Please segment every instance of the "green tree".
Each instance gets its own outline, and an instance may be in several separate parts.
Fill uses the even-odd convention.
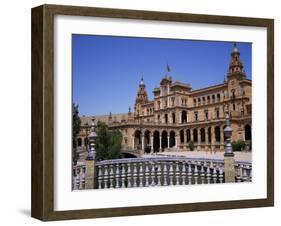
[[[97,160],[115,159],[123,157],[122,156],[121,149],[122,139],[122,135],[120,131],[116,130],[109,130],[106,124],[101,122],[98,122],[97,127],[97,136],[95,148],[96,148],[96,156]]]
[[[194,150],[194,143],[191,139],[188,144],[189,149],[192,151]]]
[[[245,149],[246,143],[245,141],[241,140],[236,140],[238,141],[233,141],[232,143],[232,147],[233,151],[240,151],[244,149]]]
[[[73,143],[72,152],[72,160],[74,165],[76,165],[79,158],[79,154],[77,152],[77,146],[76,137],[78,134],[80,130],[81,125],[81,121],[79,115],[79,109],[78,111],[79,106],[73,103],[72,108],[72,145]]]

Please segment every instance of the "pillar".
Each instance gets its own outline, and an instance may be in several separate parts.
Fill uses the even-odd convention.
[[[141,138],[141,150],[144,151],[144,135],[142,135]]]
[[[159,147],[160,151],[159,149],[160,152],[162,148],[162,141],[161,143],[162,139],[162,137],[163,136],[159,135]]]
[[[168,144],[168,148],[170,148],[170,136],[168,134],[167,138]]]
[[[86,160],[85,162],[86,166],[85,179],[85,189],[93,189],[97,187],[97,172],[96,161],[94,160]]]
[[[153,148],[154,140],[154,136],[152,134],[150,141],[151,139],[151,151],[153,154],[154,150],[154,146]]]
[[[198,146],[199,145],[201,144],[201,132],[199,127],[197,130]]]
[[[175,148],[179,147],[178,146],[178,136],[179,135],[175,134]]]
[[[132,150],[134,150],[134,144],[135,146],[134,141],[134,135],[132,138]]]
[[[234,182],[235,182],[235,175],[234,160],[234,156],[233,152],[232,154],[225,153],[224,156],[224,165],[225,179],[225,183]]]

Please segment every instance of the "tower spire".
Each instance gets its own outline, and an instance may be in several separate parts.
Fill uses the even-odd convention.
[[[240,57],[240,53],[237,46],[237,43],[234,43],[233,46],[233,50],[231,54],[231,58],[229,66],[227,78],[234,77],[236,77],[241,78],[246,77],[243,64]]]

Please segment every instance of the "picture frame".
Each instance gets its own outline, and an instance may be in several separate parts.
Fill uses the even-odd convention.
[[[160,214],[181,212],[214,210],[274,206],[274,19],[268,19],[239,17],[176,13],[147,11],[101,8],[71,6],[55,5],[42,5],[32,9],[32,123],[32,166],[31,213],[32,217],[45,221],[75,219],[126,216],[152,214]],[[266,28],[267,38],[266,42],[267,50],[267,73],[266,77],[267,85],[267,115],[266,156],[266,198],[204,202],[150,205],[104,208],[80,209],[57,211],[54,207],[54,202],[56,198],[54,191],[55,182],[54,159],[54,113],[55,109],[54,100],[54,90],[55,84],[54,73],[54,37],[55,33],[54,24],[55,16],[62,15],[82,17],[92,17],[116,19],[137,20],[159,22],[172,22],[202,24],[236,26],[241,26],[246,28],[255,27]]]

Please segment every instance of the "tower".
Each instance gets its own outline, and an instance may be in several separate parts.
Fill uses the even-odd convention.
[[[143,77],[142,77],[140,82],[135,103],[135,112],[137,116],[141,114],[141,105],[147,103],[148,101],[148,96],[146,91],[146,87],[144,82]]]
[[[237,47],[237,45],[238,44],[234,43],[233,50],[231,54],[231,58],[230,62],[227,76],[228,80],[235,78],[239,80],[245,78],[247,78],[246,77],[243,64],[240,58],[240,53]]]

